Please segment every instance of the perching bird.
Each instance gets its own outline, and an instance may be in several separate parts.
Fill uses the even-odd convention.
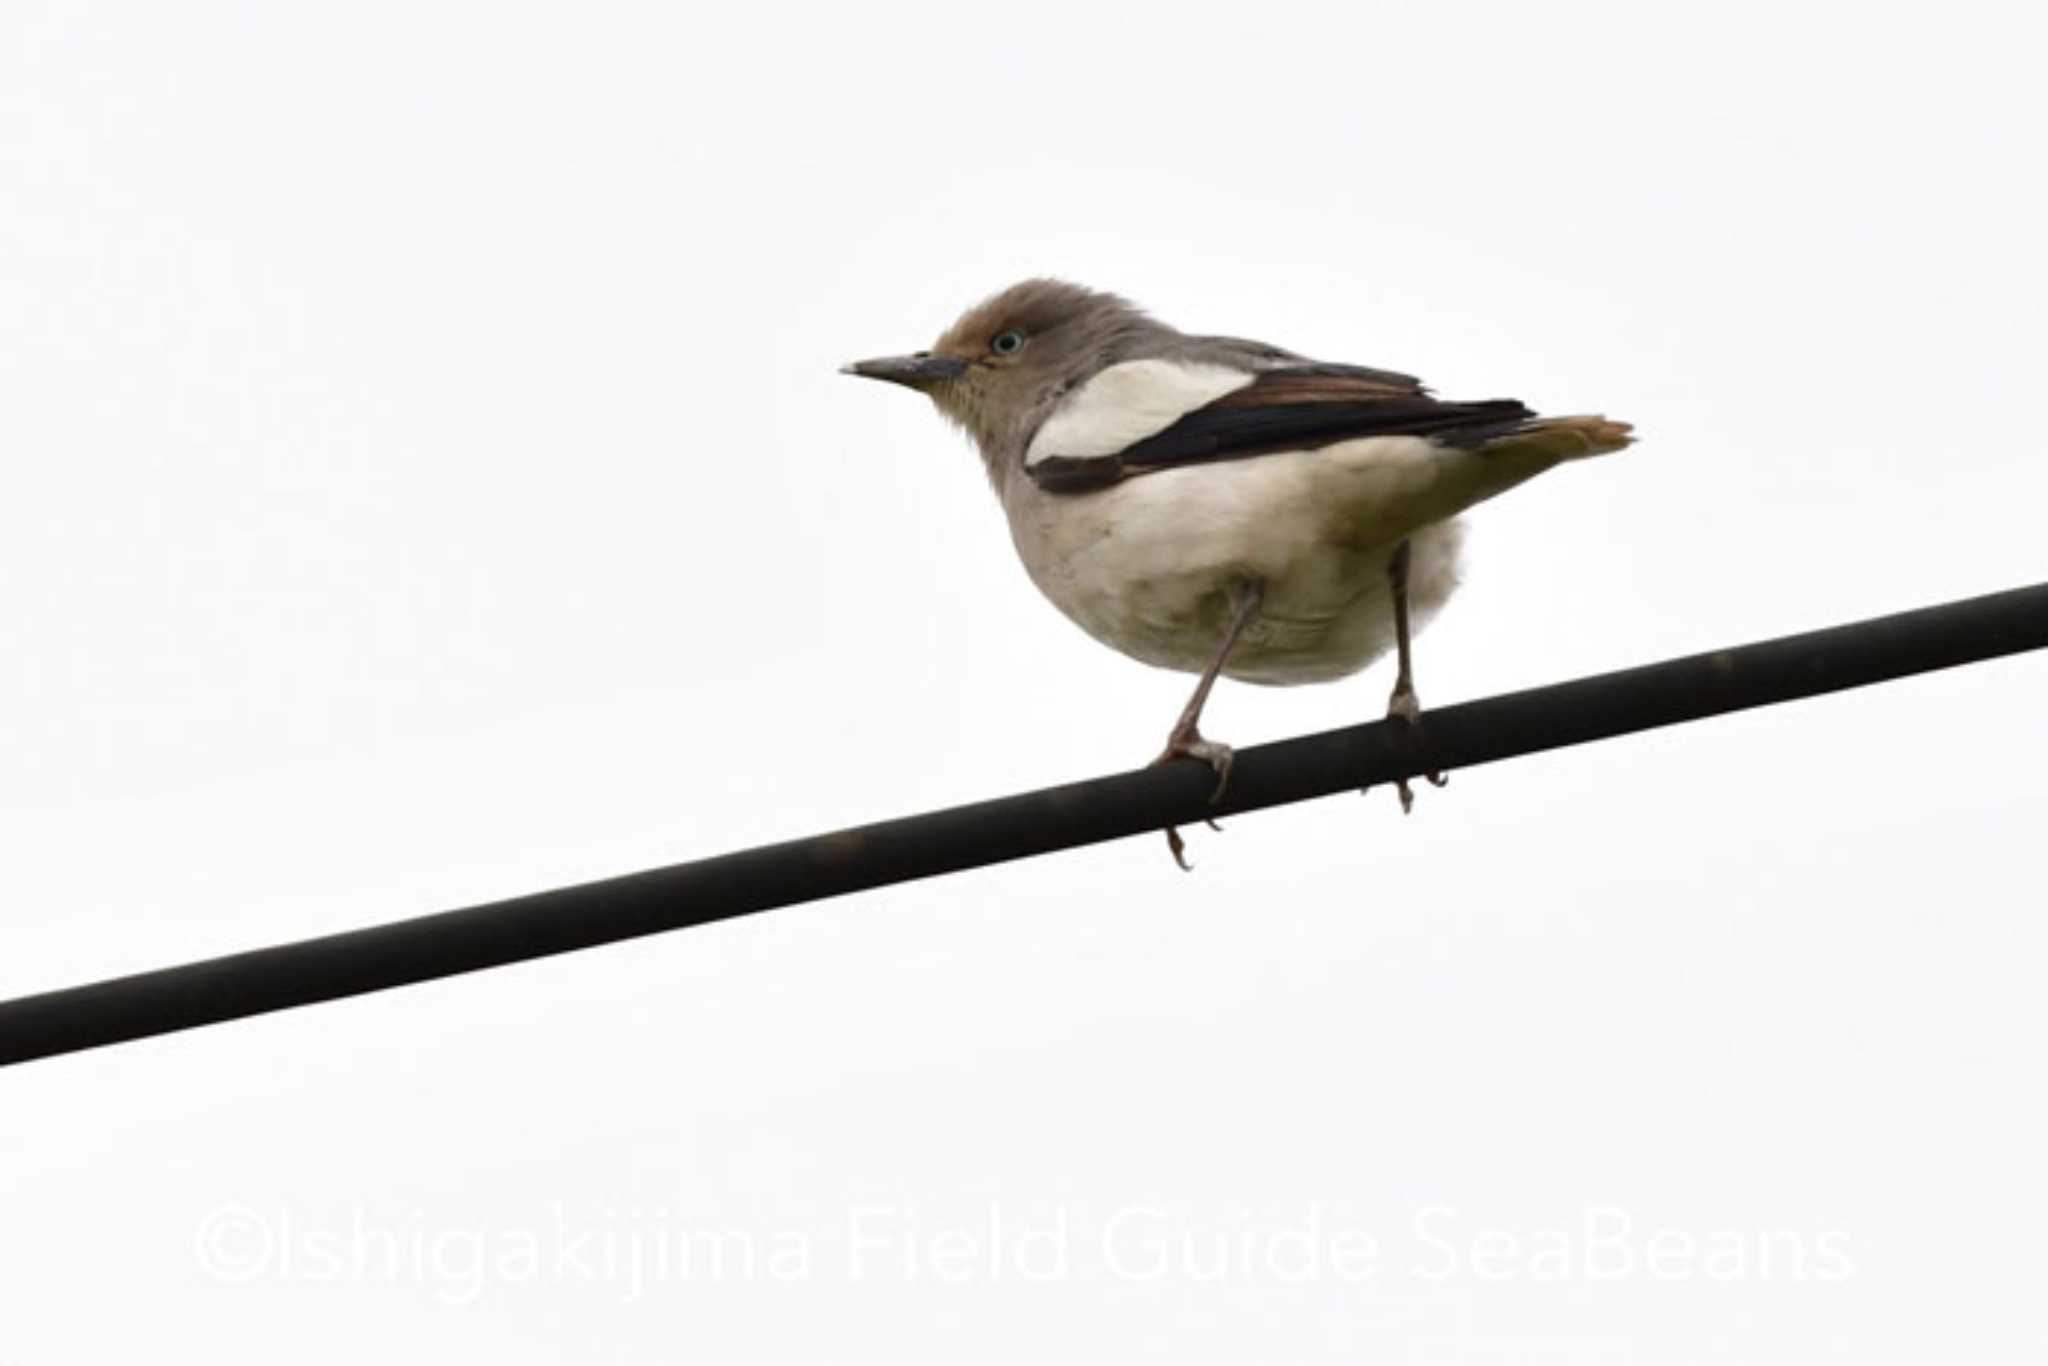
[[[920,389],[977,443],[1028,575],[1058,608],[1096,639],[1144,663],[1201,675],[1156,764],[1191,756],[1214,767],[1219,798],[1229,777],[1231,749],[1201,736],[1198,719],[1218,674],[1260,684],[1299,684],[1344,678],[1394,648],[1399,661],[1388,716],[1417,720],[1409,632],[1440,609],[1457,582],[1461,511],[1565,461],[1615,451],[1631,443],[1629,425],[1594,416],[1541,418],[1515,399],[1442,402],[1406,374],[1315,361],[1263,342],[1179,333],[1116,296],[1053,280],[1026,280],[971,308],[925,352],[849,364],[845,372]],[[1186,868],[1179,833],[1167,831],[1174,859]],[[1404,811],[1413,801],[1405,781],[1398,787]]]

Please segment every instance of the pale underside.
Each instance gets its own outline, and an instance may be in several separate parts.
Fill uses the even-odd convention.
[[[1233,586],[1256,580],[1265,590],[1260,610],[1222,671],[1231,678],[1269,685],[1333,680],[1361,670],[1392,647],[1394,638],[1387,565],[1402,539],[1411,540],[1410,598],[1417,623],[1427,620],[1455,588],[1462,528],[1451,520],[1463,507],[1505,487],[1483,456],[1416,437],[1393,436],[1153,471],[1082,495],[1045,492],[1025,476],[1005,480],[1004,503],[1018,551],[1036,584],[1055,605],[1096,639],[1134,658],[1160,667],[1198,673],[1208,665],[1228,621]]]

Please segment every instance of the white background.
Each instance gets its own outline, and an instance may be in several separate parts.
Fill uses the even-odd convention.
[[[1629,418],[1644,440],[1477,510],[1467,587],[1419,645],[1425,706],[2041,580],[2045,110],[2035,29],[2018,6],[1060,6],[13,4],[0,33],[0,995],[20,994],[1129,767],[1154,753],[1188,686],[1090,643],[1029,588],[974,458],[917,397],[833,373],[848,358],[918,348],[976,297],[1041,272],[1119,290],[1175,324],[1423,374],[1440,392]],[[1150,838],[0,1072],[0,1358],[92,1362],[163,1348],[220,1361],[1581,1361],[2040,1360],[2043,829],[2046,660],[2031,657],[1462,773],[1405,821],[1385,791],[1192,830],[1192,877]],[[1224,685],[1208,729],[1241,745],[1377,716],[1386,668],[1292,693]],[[1365,1238],[1381,1251],[1365,1273],[1320,1254]],[[1031,1232],[1069,1258],[1030,1275]]]

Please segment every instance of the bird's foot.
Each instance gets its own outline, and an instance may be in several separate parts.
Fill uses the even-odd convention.
[[[1397,779],[1395,785],[1404,815],[1413,813],[1414,795],[1408,779]],[[1432,785],[1439,788],[1448,787],[1448,775],[1441,772],[1433,772],[1421,775]]]
[[[1412,686],[1404,682],[1398,684],[1390,696],[1386,716],[1387,720],[1400,720],[1412,726],[1418,723],[1421,711],[1418,697]]]
[[[1403,679],[1396,687],[1389,699],[1387,721],[1401,723],[1413,735],[1419,733],[1421,711],[1418,698],[1411,684]],[[1414,796],[1408,778],[1396,779],[1395,787],[1404,815],[1413,813]],[[1448,785],[1448,776],[1440,771],[1422,775],[1431,785],[1441,788]]]
[[[1149,766],[1154,767],[1165,765],[1181,758],[1193,758],[1208,764],[1217,773],[1217,783],[1209,799],[1213,803],[1220,800],[1226,788],[1234,759],[1234,752],[1230,746],[1204,739],[1195,729],[1189,727],[1171,734],[1164,750]],[[1168,826],[1165,831],[1171,855],[1182,871],[1193,871],[1185,856],[1185,842],[1176,827]],[[1213,820],[1206,820],[1207,825],[1220,832],[1222,827]]]
[[[1194,758],[1207,764],[1217,773],[1217,782],[1210,799],[1212,803],[1219,801],[1226,788],[1234,760],[1234,750],[1228,745],[1203,739],[1198,732],[1190,730],[1183,734],[1178,732],[1170,738],[1163,752],[1153,761],[1151,766],[1161,766],[1179,758]]]

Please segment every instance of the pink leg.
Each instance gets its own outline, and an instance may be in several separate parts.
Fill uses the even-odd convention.
[[[1396,550],[1389,564],[1389,587],[1392,598],[1397,650],[1397,678],[1388,703],[1388,720],[1398,719],[1411,726],[1418,725],[1420,713],[1419,699],[1414,686],[1410,627],[1408,583],[1411,558],[1411,544],[1404,540]],[[1408,780],[1402,779],[1395,783],[1404,814],[1411,812],[1414,798]],[[1439,772],[1425,775],[1432,784],[1439,787],[1447,786],[1448,778]]]
[[[1231,594],[1232,618],[1217,649],[1169,735],[1164,751],[1153,762],[1154,767],[1183,757],[1198,759],[1210,765],[1218,775],[1211,801],[1219,800],[1226,788],[1234,756],[1230,746],[1202,738],[1197,724],[1213,686],[1235,645],[1256,614],[1263,596],[1263,586],[1255,582],[1238,585]],[[1184,871],[1192,869],[1184,857],[1185,844],[1177,829],[1170,827],[1165,831],[1173,858]]]

